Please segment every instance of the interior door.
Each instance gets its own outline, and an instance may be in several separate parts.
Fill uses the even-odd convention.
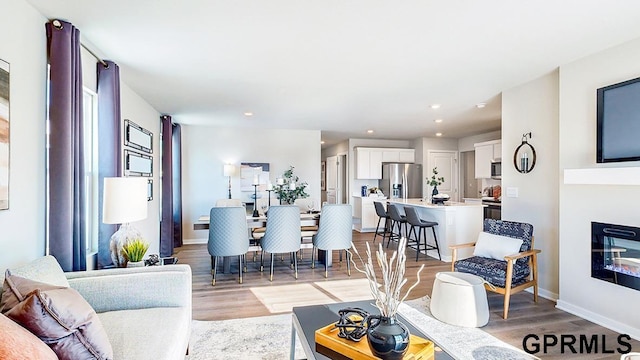
[[[430,179],[433,174],[432,169],[437,166],[438,175],[435,177],[443,177],[445,180],[438,188],[439,193],[444,193],[449,195],[452,201],[459,201],[458,182],[459,168],[458,170],[457,161],[458,155],[457,151],[428,151],[428,165],[424,170],[424,177]],[[431,194],[432,187],[428,186],[425,194]]]
[[[331,156],[326,158],[326,189],[327,203],[332,204],[337,203],[338,196],[337,192],[338,188],[338,156]]]

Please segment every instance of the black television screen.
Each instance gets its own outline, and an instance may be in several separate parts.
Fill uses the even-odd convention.
[[[597,89],[597,163],[611,162],[634,161],[640,160],[640,78],[630,80]]]

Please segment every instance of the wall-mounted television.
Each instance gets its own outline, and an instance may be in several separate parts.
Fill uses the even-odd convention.
[[[640,161],[640,78],[637,78],[597,89],[597,163],[632,161]]]

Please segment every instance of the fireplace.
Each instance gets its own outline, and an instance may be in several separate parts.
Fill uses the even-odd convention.
[[[638,290],[640,290],[640,228],[627,226],[592,222],[592,265],[591,276],[595,278]]]

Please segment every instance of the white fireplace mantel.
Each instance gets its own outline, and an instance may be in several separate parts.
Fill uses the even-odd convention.
[[[640,185],[640,167],[608,168],[564,169],[564,184],[581,185]]]

